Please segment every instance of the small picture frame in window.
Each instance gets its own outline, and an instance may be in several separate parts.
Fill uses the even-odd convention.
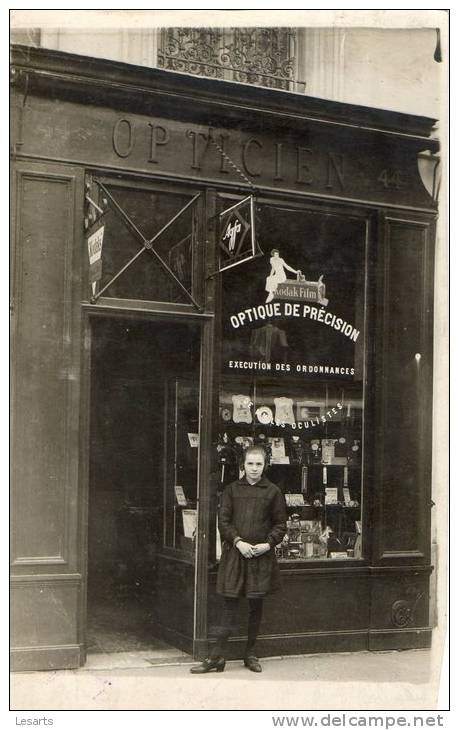
[[[305,400],[303,401],[297,401],[296,406],[297,421],[305,421],[314,420],[321,417],[323,415],[324,409],[323,403],[320,401]]]

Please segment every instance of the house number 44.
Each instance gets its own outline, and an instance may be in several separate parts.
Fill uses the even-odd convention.
[[[387,189],[400,189],[404,184],[403,180],[403,176],[400,170],[396,170],[384,169],[377,178],[380,183]]]

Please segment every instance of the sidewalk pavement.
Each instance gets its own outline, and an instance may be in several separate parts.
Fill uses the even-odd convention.
[[[411,650],[400,652],[368,652],[306,655],[262,659],[263,674],[249,672],[240,661],[228,662],[224,672],[196,676],[189,673],[191,662],[185,660],[175,664],[140,666],[114,654],[111,667],[98,665],[95,659],[81,669],[11,674],[11,708],[15,710],[237,710],[432,710],[437,708],[437,689],[440,663],[432,650]]]

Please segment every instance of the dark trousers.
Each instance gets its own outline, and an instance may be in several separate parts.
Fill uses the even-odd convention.
[[[217,641],[211,653],[211,657],[225,657],[226,653],[228,638],[234,633],[239,602],[239,598],[233,598],[225,597],[221,617],[220,625],[216,631]],[[248,598],[249,607],[248,618],[248,635],[245,656],[253,655],[257,637],[259,632],[262,617],[263,605],[263,598]]]

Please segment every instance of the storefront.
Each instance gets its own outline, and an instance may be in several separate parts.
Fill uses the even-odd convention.
[[[239,457],[248,443],[263,443],[271,457],[268,475],[284,492],[289,516],[287,537],[277,549],[284,589],[268,600],[258,650],[260,655],[429,647],[430,518],[433,283],[436,206],[418,174],[418,155],[438,149],[431,135],[434,120],[264,89],[17,46],[13,52],[14,282],[14,473],[12,501],[12,653],[14,669],[70,668],[85,663],[89,628],[103,613],[116,624],[115,602],[121,595],[133,600],[132,614],[145,631],[199,659],[207,653],[218,609],[215,585],[220,548],[215,514],[221,489],[239,474]],[[242,655],[244,636],[230,642],[234,657]]]

